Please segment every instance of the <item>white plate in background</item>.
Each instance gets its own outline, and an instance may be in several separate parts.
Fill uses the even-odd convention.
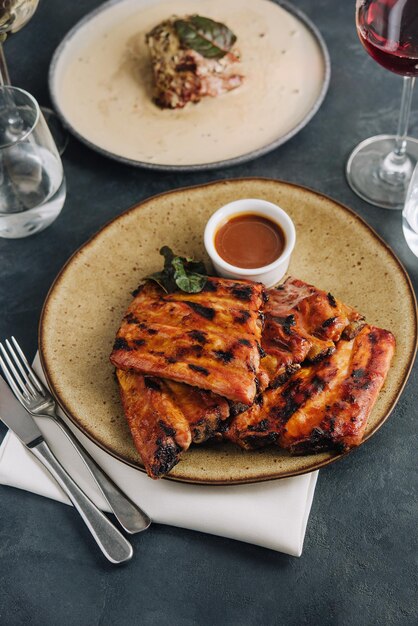
[[[70,131],[90,147],[108,156],[133,165],[164,170],[185,170],[208,169],[244,162],[271,151],[292,137],[307,124],[320,107],[329,85],[330,71],[329,56],[321,35],[304,14],[284,0],[198,0],[178,0],[174,6],[171,0],[110,0],[82,19],[66,36],[54,54],[50,68],[49,85],[55,108]],[[174,11],[179,15],[198,13],[224,22],[237,34],[245,80],[241,87],[217,98],[206,97],[199,104],[190,104],[179,110],[161,110],[152,101],[152,79],[150,62],[144,39],[147,32],[163,19],[171,16]]]

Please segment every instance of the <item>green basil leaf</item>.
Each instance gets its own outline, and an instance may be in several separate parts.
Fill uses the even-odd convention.
[[[196,293],[201,292],[207,281],[207,277],[197,274],[188,274],[176,278],[176,283],[180,290],[189,293]]]
[[[153,280],[168,293],[173,293],[179,289],[188,293],[197,293],[201,291],[206,283],[207,279],[207,273],[203,262],[195,262],[191,259],[174,255],[172,251],[167,245],[161,248],[160,253],[164,258],[164,269],[160,271],[147,276],[146,279]]]
[[[187,48],[191,48],[206,58],[220,59],[230,51],[237,39],[234,33],[225,25],[208,18],[197,15],[193,15],[185,19],[175,20],[174,25],[178,37],[182,45]]]

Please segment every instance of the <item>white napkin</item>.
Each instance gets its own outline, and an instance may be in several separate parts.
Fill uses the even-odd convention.
[[[318,472],[281,480],[247,485],[225,486],[209,486],[193,485],[166,480],[153,481],[140,471],[126,465],[106,453],[66,420],[81,442],[101,467],[128,496],[149,514],[153,521],[231,538],[269,548],[295,556],[301,556],[307,523],[312,503]],[[16,487],[69,504],[70,502],[49,473],[12,433],[8,432],[0,447],[0,484]],[[56,424],[45,418],[36,418],[37,423],[55,454],[91,499],[104,511],[110,511],[108,506],[83,463]],[[37,354],[33,367],[43,377]]]

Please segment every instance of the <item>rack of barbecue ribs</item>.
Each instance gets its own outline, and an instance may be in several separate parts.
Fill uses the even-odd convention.
[[[178,291],[168,294],[154,282],[148,281],[138,289],[117,334],[110,361],[115,365],[124,410],[133,438],[149,476],[156,478],[167,475],[191,444],[200,444],[209,439],[226,440],[248,450],[273,445],[296,454],[308,454],[324,451],[346,451],[362,442],[369,416],[388,372],[395,348],[395,340],[391,332],[367,324],[363,316],[331,295],[295,278],[289,278],[280,286],[267,292],[260,283],[209,277],[202,292],[191,294]]]

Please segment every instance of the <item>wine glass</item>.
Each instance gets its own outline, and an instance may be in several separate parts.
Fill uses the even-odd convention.
[[[418,74],[418,0],[356,0],[356,22],[359,38],[369,55],[382,66],[395,73],[403,76],[403,90],[397,135],[380,135],[365,140],[356,147],[348,160],[346,172],[348,183],[357,194],[370,203],[387,209],[402,209],[411,176],[418,159],[418,141],[407,136],[412,96],[415,79]]]
[[[27,24],[34,14],[38,6],[39,0],[0,0],[0,85],[10,85],[11,83],[3,48],[3,44],[9,34],[13,34],[17,32]],[[45,107],[41,107],[42,112],[57,146],[60,155],[63,153],[68,142],[68,136],[63,127],[57,115],[50,109]]]

